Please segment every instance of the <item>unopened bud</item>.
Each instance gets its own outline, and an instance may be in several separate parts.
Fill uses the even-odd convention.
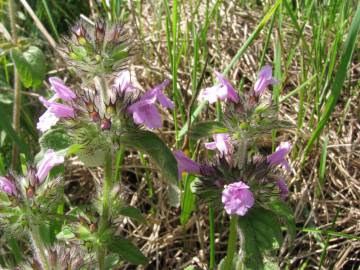
[[[98,112],[94,111],[90,113],[89,114],[89,115],[93,122],[98,122],[100,121],[100,117]]]
[[[97,225],[95,223],[91,223],[93,224],[90,224],[89,228],[91,232],[95,232],[97,229]]]
[[[94,103],[92,102],[86,102],[85,104],[87,109],[89,113],[92,113],[94,110]]]
[[[111,126],[111,120],[106,118],[103,118],[101,121],[101,126],[102,130],[110,130]]]
[[[103,42],[105,37],[105,32],[106,24],[102,21],[97,21],[95,27],[95,41],[98,46],[102,45]]]
[[[116,109],[114,105],[112,104],[108,104],[110,105],[106,106],[106,113],[111,115],[115,113],[116,111]]]
[[[73,32],[75,35],[77,39],[79,44],[82,45],[83,45],[87,44],[86,31],[85,27],[81,24],[79,24],[74,28]]]
[[[113,32],[111,38],[111,40],[110,41],[115,44],[119,43],[121,36],[122,31],[121,27],[123,27],[119,24],[118,24],[114,26]]]
[[[33,187],[31,186],[26,190],[26,194],[28,198],[33,198],[35,193],[35,191]]]

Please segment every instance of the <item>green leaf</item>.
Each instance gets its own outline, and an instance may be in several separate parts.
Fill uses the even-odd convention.
[[[57,150],[55,151],[62,150],[68,148],[71,144],[71,140],[65,129],[60,127],[60,128],[51,129],[46,132],[40,137],[39,142],[42,149],[52,149]]]
[[[126,216],[136,220],[142,223],[146,223],[146,220],[140,211],[140,210],[134,207],[130,206],[125,206],[127,207],[122,207],[119,212],[120,215]]]
[[[46,67],[45,56],[39,48],[34,46],[30,46],[26,51],[22,53],[19,49],[14,49],[12,52],[12,57],[14,61],[16,67],[18,71],[22,82],[26,88],[32,87],[37,88],[41,86],[46,74]]]
[[[267,203],[267,207],[273,212],[280,217],[286,226],[289,234],[290,234],[291,238],[294,239],[296,235],[296,226],[294,218],[292,209],[285,203],[281,201],[274,201]]]
[[[228,132],[228,130],[221,122],[215,121],[209,121],[205,122],[201,122],[194,125],[192,127],[190,131],[190,136],[195,140],[210,136],[217,133],[224,133]]]
[[[242,259],[239,255],[235,254],[232,265],[232,270],[241,270],[245,269],[243,264]],[[222,259],[219,264],[219,270],[224,270],[225,266],[225,258]]]
[[[120,142],[128,146],[136,149],[149,155],[158,167],[164,174],[167,179],[173,184],[177,185],[178,179],[177,162],[170,149],[166,145],[156,134],[149,131],[139,130],[130,130],[123,134],[119,137]]]
[[[26,154],[26,156],[29,156],[29,148],[27,144],[23,141],[23,138],[16,133],[12,126],[12,120],[11,118],[4,108],[1,104],[0,109],[0,113],[1,117],[0,124],[0,129],[4,130],[11,140],[20,147],[20,152],[22,152]]]
[[[41,50],[37,47],[33,46],[30,46],[27,51],[26,50],[23,54],[24,57],[28,63],[31,69],[32,81],[32,85],[34,88],[38,88],[41,86],[46,74],[46,60],[44,55]]]
[[[31,68],[29,64],[20,50],[16,49],[15,48],[12,52],[12,57],[15,64],[17,70],[20,76],[20,79],[24,86],[27,88],[31,87],[32,83],[32,77]]]
[[[136,265],[140,264],[144,265],[148,263],[148,258],[146,258],[138,248],[133,245],[130,241],[119,236],[114,236],[116,237],[112,237],[107,243],[107,246],[110,251],[117,254],[124,260]]]
[[[75,235],[72,230],[71,227],[69,227],[65,225],[62,229],[56,236],[57,239],[60,240],[64,241],[75,238]]]
[[[254,207],[244,216],[239,218],[238,224],[244,237],[245,265],[250,269],[264,269],[264,256],[268,254],[275,249],[279,248],[282,242],[281,226],[276,216],[270,211],[260,207]]]

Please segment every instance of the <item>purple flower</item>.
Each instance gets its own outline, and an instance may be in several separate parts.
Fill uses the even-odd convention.
[[[155,105],[156,97],[151,98],[153,99],[149,99],[141,100],[128,107],[128,111],[133,114],[133,118],[135,123],[138,124],[143,124],[152,129],[156,128],[160,128],[162,125],[161,117]]]
[[[119,72],[116,78],[115,79],[113,87],[120,93],[127,92],[131,92],[136,89],[135,88],[131,83],[130,77],[130,73],[128,70],[124,70],[120,72]]]
[[[290,170],[290,166],[288,162],[285,158],[287,154],[291,151],[291,144],[288,142],[281,142],[279,146],[277,147],[275,152],[268,156],[267,159],[268,163],[273,166],[279,165],[283,166],[286,170]]]
[[[288,196],[289,190],[284,180],[283,179],[279,179],[277,182],[277,185],[280,191],[280,198],[284,201],[286,200],[287,196]]]
[[[2,176],[0,176],[0,190],[8,194],[9,195],[17,195],[17,192],[15,184],[7,178]]]
[[[217,149],[219,150],[221,156],[231,154],[232,150],[233,152],[233,147],[231,143],[231,139],[228,133],[220,133],[219,134],[215,134],[213,135],[214,141],[215,142],[205,143],[205,147],[212,150]]]
[[[178,169],[178,176],[180,180],[183,172],[194,173],[199,174],[200,172],[200,165],[195,162],[186,156],[183,152],[179,150],[174,150],[173,153],[177,161]]]
[[[219,83],[211,87],[205,89],[200,92],[198,100],[207,101],[211,104],[216,102],[218,99],[221,100],[229,99],[235,103],[239,103],[239,97],[232,85],[229,82],[222,74],[216,71],[215,70],[215,74],[219,82]]]
[[[173,109],[174,107],[174,103],[168,98],[164,95],[163,90],[169,85],[170,81],[171,80],[165,80],[164,82],[156,86],[152,89],[148,91],[143,95],[141,99],[151,99],[154,97],[156,97],[156,99],[163,107]]]
[[[46,110],[44,114],[42,116],[41,115],[37,124],[37,129],[41,131],[42,132],[44,132],[48,130],[53,126],[59,121],[59,118],[53,113],[48,110]]]
[[[272,76],[272,68],[270,65],[266,65],[260,70],[257,81],[255,83],[254,88],[255,96],[259,96],[263,94],[263,93],[270,84],[273,85],[278,83],[278,80]]]
[[[53,99],[47,100],[44,98],[40,96],[39,99],[45,107],[47,107],[49,111],[59,118],[71,118],[75,116],[75,112],[73,108],[67,105],[52,101]]]
[[[222,195],[222,202],[224,205],[225,211],[230,215],[236,214],[237,215],[243,216],[247,213],[248,209],[254,205],[255,201],[252,193],[244,182],[240,181],[225,186]]]
[[[50,77],[49,79],[50,85],[51,83],[52,88],[55,92],[57,97],[58,97],[66,101],[68,101],[72,100],[76,98],[76,94],[68,87],[66,86],[62,80],[56,77]]]
[[[39,181],[39,183],[42,183],[45,179],[52,168],[63,163],[64,161],[64,156],[63,156],[56,154],[53,149],[48,149],[44,156],[44,157],[39,163],[37,167],[38,168],[37,173],[36,175]]]
[[[138,124],[143,124],[150,128],[160,128],[162,125],[161,117],[155,104],[157,100],[163,107],[168,108],[174,108],[173,102],[164,95],[162,91],[169,83],[168,79],[161,84],[156,86],[151,90],[150,90],[143,95],[138,102],[135,103],[128,107],[127,111],[133,114],[134,122]]]

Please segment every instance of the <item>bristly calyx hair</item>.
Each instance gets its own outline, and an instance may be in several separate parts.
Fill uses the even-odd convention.
[[[60,49],[68,63],[72,67],[77,71],[80,71],[82,76],[90,78],[100,74],[106,76],[112,75],[126,68],[135,48],[132,36],[122,23],[108,24],[102,20],[98,20],[93,26],[91,23],[81,20],[72,29],[72,33],[70,37],[64,38],[63,45]]]
[[[281,173],[264,158],[259,156],[251,159],[241,166],[233,164],[229,164],[229,161],[225,157],[221,157],[217,155],[210,164],[201,165],[200,168],[199,180],[194,183],[194,188],[195,194],[199,196],[200,199],[215,206],[221,207],[221,196],[223,189],[225,186],[239,181],[240,180],[249,186],[253,193],[255,199],[257,203],[262,204],[272,199],[278,199],[280,192],[276,182],[281,178]]]

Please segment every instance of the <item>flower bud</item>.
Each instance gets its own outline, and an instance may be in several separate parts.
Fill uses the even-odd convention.
[[[89,114],[89,115],[93,122],[99,122],[100,120],[100,116],[98,112],[94,111],[90,113]]]
[[[111,120],[106,118],[103,118],[101,121],[101,126],[102,130],[110,130],[111,126]]]
[[[95,27],[95,41],[98,48],[101,49],[101,47],[103,43],[105,37],[105,33],[106,25],[104,21],[99,20],[99,21],[96,22]]]
[[[33,198],[35,193],[35,190],[31,185],[26,191],[27,198]]]
[[[82,24],[78,24],[78,25],[74,27],[73,32],[75,35],[80,46],[81,44],[82,46],[87,44],[87,40],[86,36],[87,32],[85,28]]]
[[[39,180],[38,180],[36,167],[33,166],[29,164],[27,167],[27,172],[26,179],[29,181],[30,185],[30,186],[35,187],[38,183]]]

